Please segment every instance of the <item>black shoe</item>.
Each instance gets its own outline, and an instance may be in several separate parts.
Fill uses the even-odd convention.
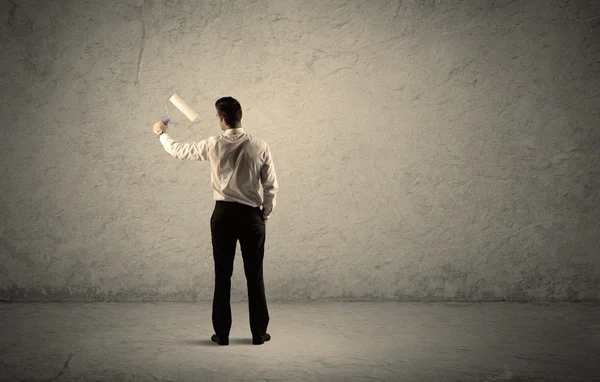
[[[229,338],[226,338],[222,339],[215,334],[213,334],[211,338],[212,341],[218,343],[218,345],[225,345],[223,346],[229,345]]]
[[[252,341],[253,345],[257,345],[264,344],[265,341],[269,341],[271,338],[271,337],[267,332],[266,334],[259,338],[253,337]]]

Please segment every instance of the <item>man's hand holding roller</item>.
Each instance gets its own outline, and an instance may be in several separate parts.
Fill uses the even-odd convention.
[[[158,120],[153,126],[153,131],[155,134],[159,134],[161,132],[159,131],[166,132],[168,128],[168,126],[162,120]]]

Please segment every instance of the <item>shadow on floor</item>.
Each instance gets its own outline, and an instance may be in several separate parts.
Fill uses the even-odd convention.
[[[185,340],[182,342],[186,345],[195,346],[209,346],[213,347],[220,346],[209,338],[210,339],[191,339]],[[231,338],[230,336],[229,346],[234,345],[249,345],[253,346],[251,338],[243,339],[245,338]]]

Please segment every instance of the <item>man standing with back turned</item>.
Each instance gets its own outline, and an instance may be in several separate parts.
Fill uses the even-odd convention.
[[[241,126],[242,112],[241,106],[237,100],[231,97],[223,97],[216,101],[215,105],[220,127],[225,133],[193,143],[178,143],[166,134],[167,126],[160,120],[153,125],[153,130],[158,136],[165,150],[175,158],[183,160],[210,161],[213,199],[217,202],[210,221],[215,271],[215,285],[212,312],[212,321],[215,332],[211,339],[221,345],[228,345],[232,320],[230,302],[231,280],[233,269],[236,245],[239,239],[248,291],[249,318],[253,344],[258,345],[270,340],[267,328],[269,321],[263,278],[263,263],[266,234],[266,222],[276,205],[276,195],[279,189],[272,157],[267,143],[263,140],[247,134]],[[262,184],[262,196],[260,190]]]

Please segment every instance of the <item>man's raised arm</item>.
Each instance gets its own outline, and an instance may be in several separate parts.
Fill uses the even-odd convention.
[[[160,135],[160,141],[167,152],[177,159],[184,160],[188,160],[205,161],[209,160],[209,150],[210,140],[215,138],[211,137],[197,142],[187,143],[179,143],[177,142],[165,133]]]

